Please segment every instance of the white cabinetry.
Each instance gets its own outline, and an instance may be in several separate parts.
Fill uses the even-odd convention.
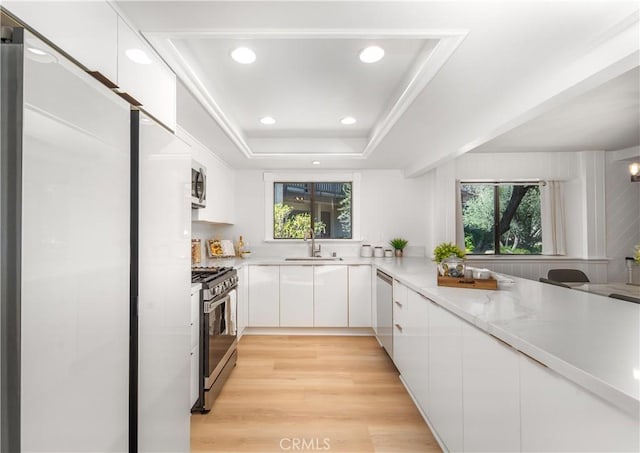
[[[406,368],[403,377],[405,381],[422,410],[426,413],[428,405],[428,372],[429,368],[428,345],[428,308],[431,302],[409,288],[407,298],[407,309],[405,312],[407,316],[405,323],[406,327],[404,333],[407,337],[408,356],[412,358],[410,366]]]
[[[249,313],[249,285],[248,276],[249,272],[247,266],[244,266],[237,270],[239,279],[238,285],[237,322],[237,330],[239,339],[242,335],[244,330],[248,325],[249,321],[248,311]]]
[[[196,287],[191,289],[191,317],[190,321],[191,339],[190,366],[190,401],[191,407],[197,401],[199,394],[199,348],[200,326],[200,302],[201,286],[197,285]]]
[[[118,66],[118,87],[141,104],[143,109],[160,121],[171,130],[175,130],[176,120],[176,76],[152,50],[122,19],[118,17],[117,62]]]
[[[520,408],[518,354],[514,349],[491,336],[468,324],[463,322],[463,363],[464,437],[464,450],[478,452],[513,452],[520,450]]]
[[[348,287],[349,327],[371,327],[372,323],[371,316],[372,316],[371,295],[372,284],[371,277],[371,266],[365,265],[350,265],[348,268]]]
[[[446,445],[448,450],[457,452],[463,450],[463,403],[462,380],[462,329],[463,321],[431,301],[428,308],[428,322],[429,330],[428,334],[429,368],[428,377],[429,381],[428,404],[427,414],[439,436]]]
[[[393,359],[406,385],[423,412],[427,413],[428,391],[428,371],[429,367],[428,354],[428,311],[429,301],[422,296],[398,282],[394,281],[394,293],[393,314],[394,318],[393,341]]]
[[[249,271],[249,325],[253,327],[279,327],[279,266],[250,266]]]
[[[73,1],[43,1],[35,2],[20,0],[3,0],[2,6],[80,63],[90,71],[98,72],[111,81],[114,85],[118,85],[118,58],[117,53],[118,31],[118,15],[106,2],[96,1],[83,2]]]
[[[314,327],[348,327],[348,310],[347,295],[348,273],[347,266],[341,265],[325,265],[321,266],[314,266]]]
[[[620,451],[635,452],[640,451],[640,426],[638,414],[627,414],[603,400],[560,376],[555,372],[520,354],[521,408],[521,441],[522,451],[531,452],[588,451]]]
[[[312,266],[280,266],[280,321],[279,325],[282,327],[314,327],[314,271]]]
[[[234,224],[235,218],[235,174],[233,169],[219,159],[212,151],[208,149],[180,129],[179,135],[184,136],[185,140],[191,144],[192,148],[192,155],[193,159],[204,166],[206,170],[207,178],[206,188],[207,196],[206,207],[192,210],[192,220],[216,223]]]

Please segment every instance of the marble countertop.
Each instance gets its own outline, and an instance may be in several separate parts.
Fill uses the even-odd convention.
[[[629,413],[636,414],[640,411],[640,305],[618,300],[595,294],[548,285],[535,281],[515,277],[498,275],[498,291],[437,287],[435,263],[425,258],[374,258],[344,257],[344,259],[330,264],[371,264],[465,320],[556,371],[561,375],[609,401]],[[231,259],[225,265],[240,267],[247,265],[300,265],[299,262],[284,261],[282,257]]]

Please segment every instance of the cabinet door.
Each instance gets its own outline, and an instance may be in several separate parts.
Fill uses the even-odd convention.
[[[206,207],[192,210],[192,217],[194,221],[201,221],[232,224],[235,219],[235,171],[223,162],[210,150],[194,140],[192,137],[185,137],[188,142],[192,144],[192,155],[193,159],[205,167],[207,174],[207,184],[206,182],[207,200]]]
[[[197,347],[199,342],[200,324],[200,299],[201,289],[195,290],[197,291],[192,290],[190,303],[191,309],[190,321],[191,339],[191,348]]]
[[[371,301],[372,301],[371,294],[372,285],[371,278],[371,267],[367,265],[356,265],[354,266],[349,266],[349,276],[348,280],[349,290],[348,300],[349,310],[349,327],[372,327],[371,316],[372,312]]]
[[[279,266],[250,266],[249,271],[249,326],[254,327],[279,327]]]
[[[348,321],[347,287],[348,273],[347,266],[339,265],[325,265],[321,266],[314,266],[314,327],[348,327]]]
[[[407,371],[413,359],[410,354],[409,333],[409,306],[407,302],[408,288],[394,279],[393,283],[392,326],[393,339],[392,343],[393,351],[392,357],[395,364],[403,378]]]
[[[628,414],[571,382],[551,370],[519,353],[521,389],[521,411],[522,451],[531,452],[584,451],[620,451],[635,452],[640,451],[640,421],[637,414]]]
[[[245,328],[247,327],[249,319],[248,315],[249,307],[249,296],[248,273],[248,267],[244,266],[238,270],[238,275],[239,279],[238,286],[237,320],[238,326],[237,332],[239,338],[241,337]]]
[[[83,65],[90,71],[97,71],[116,85],[118,84],[117,73],[117,38],[118,15],[105,1],[91,1],[87,2],[69,1],[43,1],[3,0],[2,5],[21,20]]]
[[[462,321],[444,309],[435,304],[430,302],[428,307],[429,343],[429,387],[428,398],[429,402],[427,414],[439,436],[449,451],[463,451],[463,411],[462,388]]]
[[[520,418],[518,353],[512,348],[467,323],[463,323],[463,374],[464,378],[463,389],[464,413],[464,450],[478,452],[511,452],[520,450]]]
[[[200,379],[199,376],[199,349],[197,345],[196,347],[191,350],[190,355],[190,406],[192,407],[196,402],[199,396]]]
[[[118,84],[121,89],[141,104],[143,109],[160,121],[171,130],[175,130],[176,122],[176,80],[175,75],[141,38],[120,18],[118,18],[118,60]]]
[[[406,313],[406,325],[405,334],[407,338],[407,354],[410,360],[404,371],[403,377],[411,392],[425,414],[427,410],[428,392],[428,371],[429,367],[428,352],[428,308],[431,302],[419,294],[412,290],[408,289],[406,302],[407,301],[408,309]]]
[[[314,278],[313,266],[280,266],[280,327],[313,327],[314,323],[314,316],[313,301],[314,288],[313,284]]]

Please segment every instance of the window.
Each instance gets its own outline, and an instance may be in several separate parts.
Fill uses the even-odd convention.
[[[542,238],[540,198],[540,187],[538,182],[524,183],[472,183],[460,182],[465,248],[468,254],[542,254]]]
[[[352,181],[336,182],[273,182],[273,239],[302,239],[308,231],[313,230],[316,238],[321,239],[353,239]]]

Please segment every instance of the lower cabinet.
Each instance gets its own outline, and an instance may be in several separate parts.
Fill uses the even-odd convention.
[[[628,414],[593,394],[567,380],[548,368],[519,353],[521,391],[521,451],[531,452],[584,451],[615,451],[636,452],[640,451],[640,422],[638,414]]]
[[[190,307],[191,311],[190,320],[190,332],[191,340],[190,345],[191,349],[190,354],[190,407],[195,404],[199,396],[200,379],[199,366],[199,351],[200,329],[200,304],[201,288],[195,289],[191,289]]]
[[[394,302],[393,306],[394,326],[393,357],[397,367],[406,385],[411,392],[416,402],[426,414],[428,406],[428,371],[429,367],[428,346],[428,307],[430,303],[427,299],[394,280]]]
[[[372,327],[372,291],[371,266],[367,265],[350,265],[348,268],[348,323],[349,327]]]
[[[280,316],[279,325],[282,327],[314,327],[314,271],[312,266],[280,266]]]
[[[450,451],[455,452],[463,451],[463,390],[462,367],[462,331],[463,321],[439,306],[432,302],[428,303],[428,348],[429,354],[428,377],[428,405],[427,414],[438,435]]]
[[[347,266],[341,265],[324,265],[313,267],[314,271],[314,327],[348,327],[348,302],[347,300],[348,270]]]
[[[250,266],[249,271],[249,326],[256,327],[279,327],[279,266],[258,266]]]
[[[248,267],[241,267],[238,271],[238,275],[239,279],[237,293],[237,330],[239,338],[243,335],[244,329],[248,326],[249,318],[248,311],[249,313],[249,288],[248,273],[249,275]]]
[[[520,450],[520,398],[518,358],[519,354],[516,350],[467,323],[462,321],[463,350],[462,361],[463,366],[464,438],[464,451],[483,452],[514,452]]]

